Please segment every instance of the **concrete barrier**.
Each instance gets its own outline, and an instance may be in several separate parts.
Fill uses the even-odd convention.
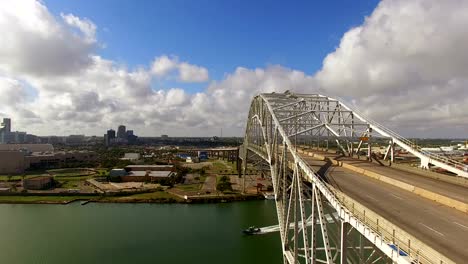
[[[331,189],[340,202],[356,217],[372,230],[372,231],[381,236],[386,242],[398,245],[398,247],[420,263],[436,263],[453,264],[456,263],[426,244],[389,221],[343,193],[331,187]]]
[[[391,178],[384,175],[355,166],[345,162],[332,159],[316,153],[302,149],[298,149],[298,152],[306,155],[318,160],[327,160],[331,161],[333,165],[342,167],[346,169],[350,170],[368,177],[386,183],[415,194],[438,203],[455,209],[460,211],[464,213],[468,213],[468,204],[451,198],[404,182],[397,180]]]
[[[468,213],[468,204],[448,197],[425,189],[391,178],[380,174],[357,167],[347,163],[343,163],[342,167],[363,175],[386,183],[405,190],[413,193],[420,196],[431,200],[446,206],[456,209],[465,213]]]
[[[435,179],[449,183],[458,185],[466,187],[468,187],[468,179],[458,176],[451,176],[442,174],[419,168],[412,167],[407,165],[395,163],[394,162],[391,166],[391,167],[396,169],[412,173],[422,176],[430,178]]]
[[[333,165],[342,167],[363,175],[386,183],[405,190],[425,198],[455,209],[468,214],[468,204],[457,200],[434,192],[409,184],[386,176],[381,174],[358,167],[342,161],[338,161],[313,152],[300,149],[299,153],[307,154],[315,159],[324,161],[325,160],[331,161]]]

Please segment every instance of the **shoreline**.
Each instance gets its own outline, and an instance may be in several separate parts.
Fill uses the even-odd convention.
[[[89,203],[129,203],[140,204],[144,203],[153,204],[193,204],[216,203],[224,203],[245,201],[258,200],[265,200],[264,195],[251,194],[247,195],[214,196],[206,197],[192,197],[188,199],[182,199],[178,197],[150,198],[139,198],[128,196],[107,196],[109,197],[102,196],[94,198],[84,198],[86,197],[73,198],[73,196],[63,196],[70,199],[55,199],[50,199],[58,196],[48,196],[44,195],[36,196],[29,196],[11,195],[16,199],[1,199],[0,204],[39,204],[60,205],[64,205],[81,201],[83,206]],[[30,200],[21,200],[17,197],[26,197],[37,198],[37,200],[32,199]],[[0,198],[5,197],[10,197],[8,196],[0,196]]]

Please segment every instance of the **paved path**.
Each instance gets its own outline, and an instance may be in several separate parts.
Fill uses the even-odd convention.
[[[463,213],[454,209],[444,206],[404,190],[359,174],[342,167],[330,166],[324,161],[317,161],[307,156],[302,155],[314,170],[324,174],[332,185],[360,203],[367,207],[435,249],[458,263],[466,263],[468,259],[468,214]],[[392,171],[382,170],[386,176],[393,176]]]
[[[216,191],[216,176],[214,175],[211,175],[207,176],[205,181],[201,189],[202,192],[207,192],[205,191],[214,192]]]

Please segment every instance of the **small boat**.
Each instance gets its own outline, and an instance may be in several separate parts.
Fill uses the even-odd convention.
[[[253,235],[260,232],[261,231],[260,228],[253,226],[252,226],[248,228],[244,230],[243,229],[243,233],[247,235]]]

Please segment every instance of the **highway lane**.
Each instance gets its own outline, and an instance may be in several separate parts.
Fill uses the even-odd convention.
[[[369,162],[365,160],[360,160],[356,158],[344,157],[338,154],[329,153],[329,152],[313,150],[312,152],[325,156],[328,158],[338,160],[369,171],[384,175],[387,177],[407,183],[445,196],[468,204],[468,188],[466,187],[431,178],[422,176],[418,174],[405,171],[395,168],[387,166],[382,166],[375,162]]]
[[[360,203],[367,207],[435,249],[458,263],[466,263],[468,260],[468,215],[450,208],[421,197],[412,193],[390,185],[359,174],[341,167],[331,166],[326,172],[327,177],[332,185]],[[315,171],[324,171],[325,162],[314,160],[308,157],[303,157]]]
[[[426,189],[427,190],[435,192],[450,198],[458,200],[465,203],[468,203],[468,188],[458,185],[422,176],[418,174],[408,172],[394,168],[386,166],[381,166],[375,163],[368,162],[366,161],[362,162],[355,159],[349,158],[337,158],[341,161],[347,162],[361,168],[378,173],[397,180]]]

